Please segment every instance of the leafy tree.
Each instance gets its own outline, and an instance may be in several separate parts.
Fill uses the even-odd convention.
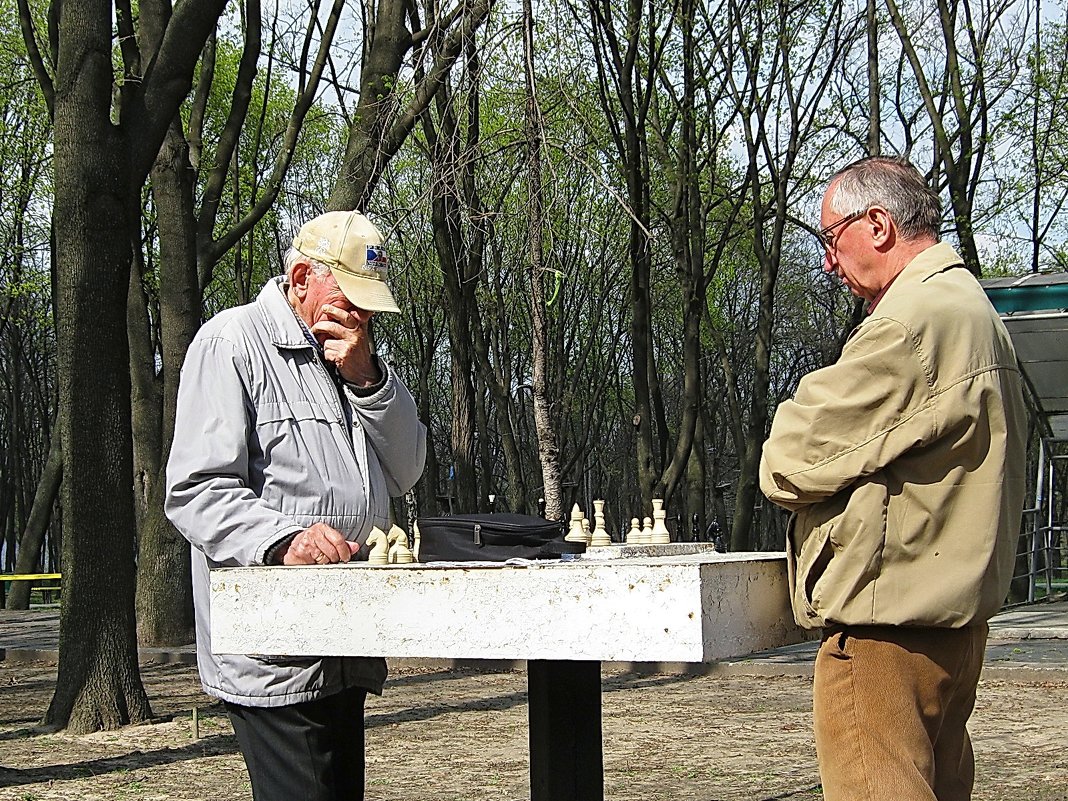
[[[60,663],[56,690],[44,723],[82,733],[145,719],[151,712],[138,672],[133,609],[134,577],[130,363],[126,322],[134,233],[138,227],[141,190],[173,118],[189,89],[196,60],[222,9],[223,0],[186,0],[173,10],[164,2],[142,3],[136,26],[130,6],[121,0],[116,7],[102,0],[67,0],[55,10],[43,50],[27,0],[18,0],[26,49],[53,119],[55,182],[53,214],[57,268],[56,315],[60,429],[66,470],[63,485],[64,541],[64,599],[60,620]],[[121,59],[118,73],[112,60],[113,14],[117,24]]]
[[[56,481],[38,481],[46,472],[54,421],[55,369],[51,287],[50,226],[45,210],[51,186],[50,120],[43,100],[23,50],[14,0],[0,1],[0,67],[6,80],[0,87],[0,160],[6,167],[0,175],[0,455],[0,533],[4,571],[32,572],[52,562],[53,554],[42,552],[55,497]],[[6,600],[8,608],[26,608],[29,596],[28,582],[14,583]],[[62,464],[53,461],[52,477]]]

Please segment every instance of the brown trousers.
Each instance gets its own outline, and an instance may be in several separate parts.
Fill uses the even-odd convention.
[[[972,711],[988,632],[986,624],[960,629],[880,627],[838,627],[826,629],[816,660],[814,678],[814,730],[825,801],[969,801],[974,777],[973,752],[965,725]]]

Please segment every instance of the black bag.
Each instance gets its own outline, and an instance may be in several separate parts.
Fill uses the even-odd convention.
[[[508,513],[492,513],[420,518],[417,522],[420,540],[418,558],[423,563],[434,561],[505,561],[512,558],[538,559],[559,558],[565,554],[578,554],[585,551],[585,543],[564,542],[565,532],[564,523],[533,516]]]

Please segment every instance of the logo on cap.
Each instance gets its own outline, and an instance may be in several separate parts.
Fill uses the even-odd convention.
[[[382,245],[368,245],[366,249],[366,265],[368,268],[384,274],[388,269],[388,252],[386,247]]]

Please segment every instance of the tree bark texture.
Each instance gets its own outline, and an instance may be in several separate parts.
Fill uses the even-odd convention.
[[[56,690],[43,723],[82,733],[146,720],[152,713],[138,671],[133,608],[134,584],[134,514],[131,489],[132,463],[129,354],[126,325],[126,307],[131,257],[129,171],[124,137],[110,120],[112,78],[110,4],[104,0],[68,0],[63,4],[54,118],[55,184],[54,214],[58,260],[57,345],[59,384],[59,426],[67,469],[63,486],[64,542],[63,546],[64,598],[60,613],[59,662]]]
[[[127,308],[127,326],[131,360],[131,401],[134,471],[134,496],[137,527],[140,532],[148,509],[149,496],[155,477],[159,472],[162,448],[161,413],[162,406],[161,389],[157,380],[155,340],[159,330],[153,331],[153,321],[149,311],[151,303],[147,293],[143,276],[146,270],[140,247],[135,246],[130,274]]]
[[[193,194],[193,174],[186,140],[178,119],[174,120],[152,171],[152,189],[159,220],[159,279],[162,404],[157,471],[148,488],[148,503],[139,538],[136,604],[139,643],[150,647],[183,644],[192,641],[194,628],[189,545],[164,516],[163,505],[166,465],[173,436],[179,375],[185,354],[200,324],[201,304],[197,260],[197,238]]]
[[[548,520],[563,520],[565,515],[559,448],[552,411],[552,400],[548,391],[549,373],[548,353],[549,347],[548,317],[544,288],[542,236],[544,224],[543,193],[541,179],[541,156],[543,137],[541,114],[538,102],[534,62],[534,25],[531,0],[523,0],[524,59],[526,91],[526,129],[528,226],[527,237],[529,252],[528,280],[530,289],[533,403],[539,458],[543,481],[543,496],[546,504],[545,515]]]
[[[868,103],[868,117],[867,156],[877,156],[881,155],[881,114],[878,41],[879,30],[877,8],[877,0],[867,0],[866,9],[867,31],[867,51]]]

